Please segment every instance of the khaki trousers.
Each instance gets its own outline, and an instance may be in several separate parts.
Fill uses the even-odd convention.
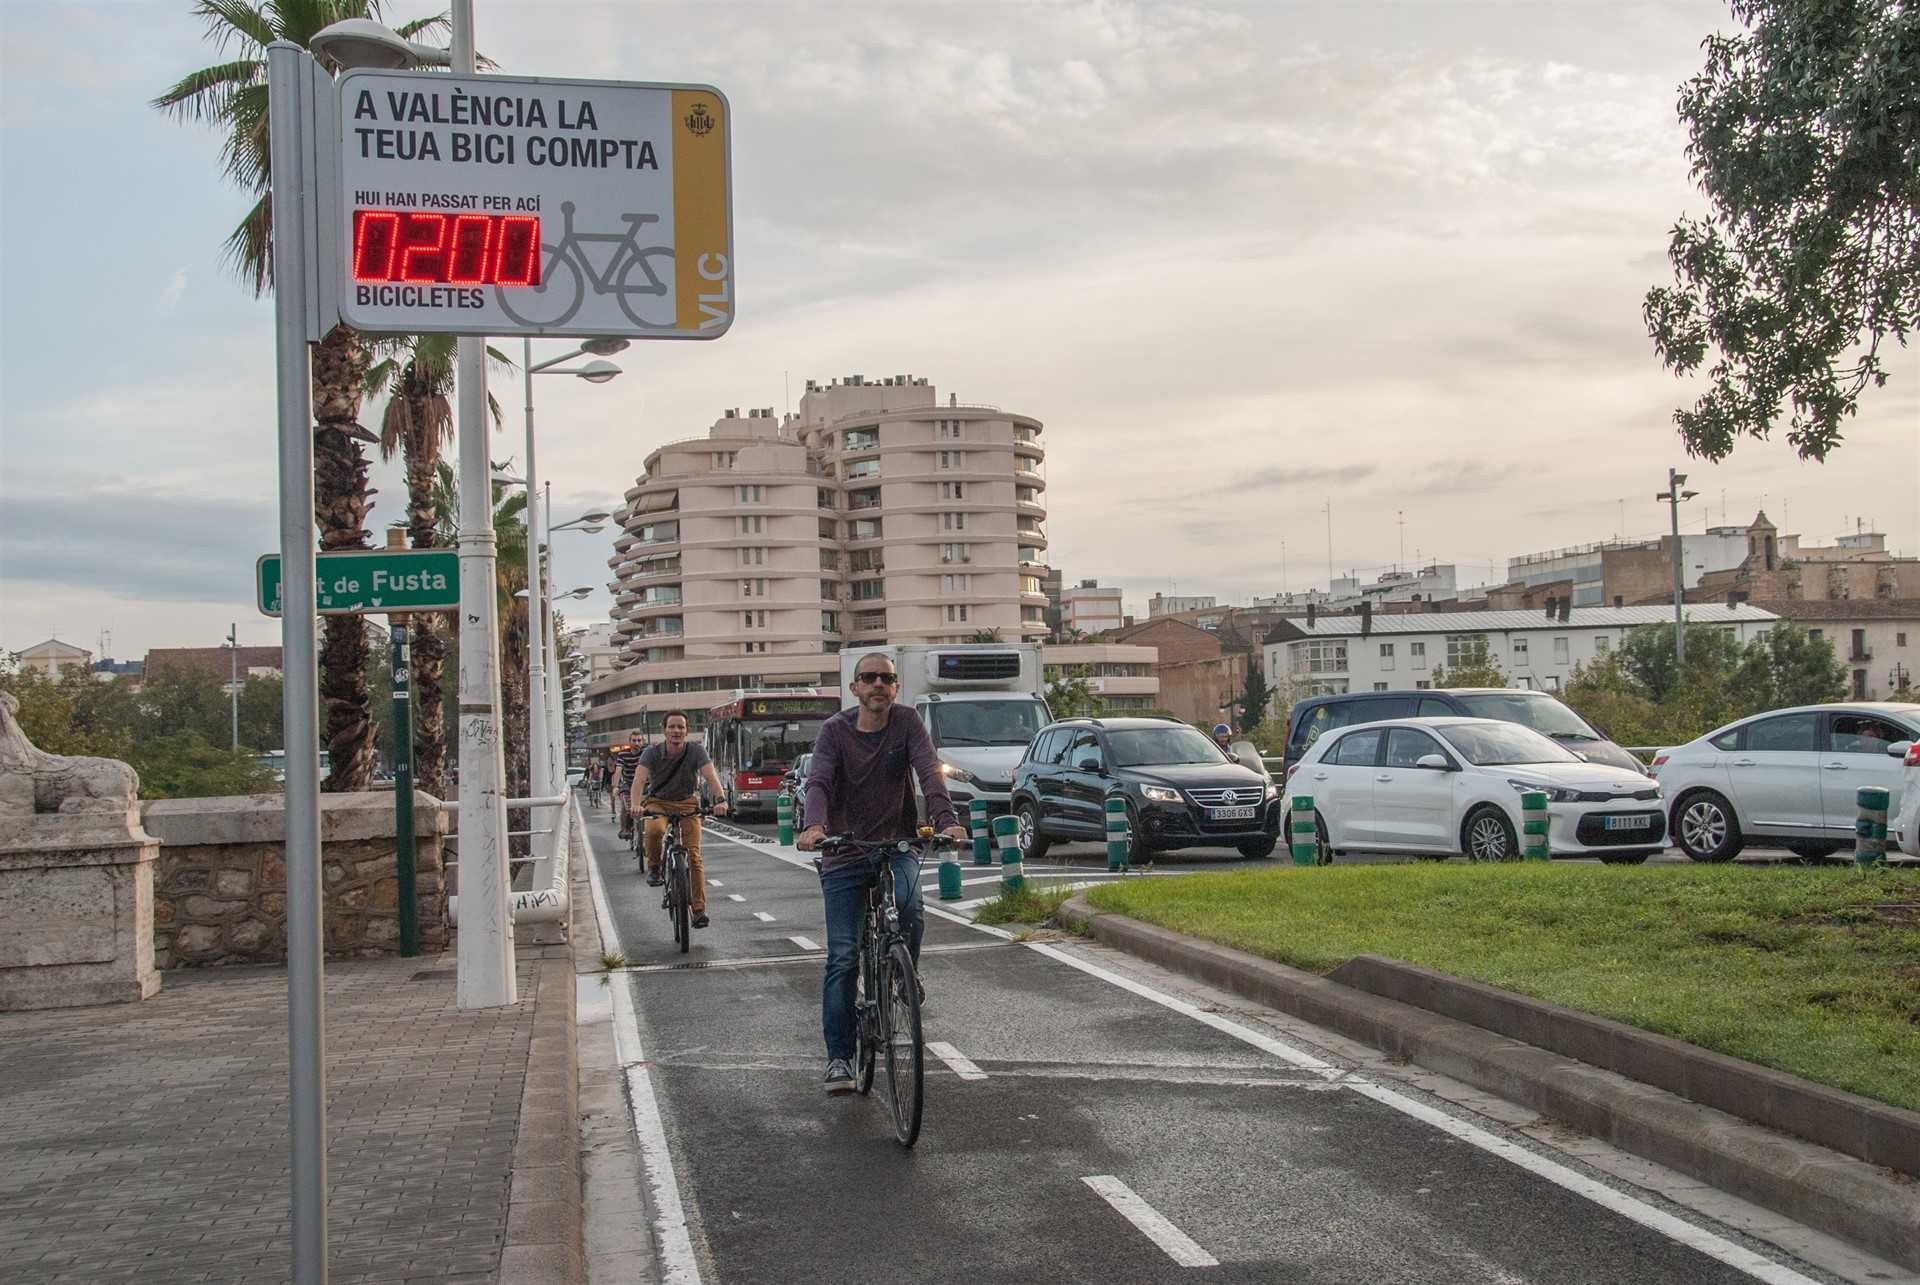
[[[691,913],[704,913],[706,906],[704,869],[701,850],[701,825],[698,816],[698,801],[694,799],[679,801],[652,799],[645,801],[643,840],[646,867],[650,876],[662,870],[664,840],[670,817],[681,818],[681,838],[687,849],[690,875],[689,900]]]

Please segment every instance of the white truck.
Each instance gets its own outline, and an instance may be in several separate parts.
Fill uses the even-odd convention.
[[[850,686],[861,658],[881,653],[891,658],[901,678],[895,700],[915,710],[927,726],[956,808],[965,824],[973,799],[985,800],[990,817],[1009,813],[1013,773],[1032,737],[1052,720],[1045,702],[1040,647],[1036,644],[908,644],[850,649],[842,653],[842,708],[857,703]],[[924,809],[917,780],[913,789],[924,820]]]

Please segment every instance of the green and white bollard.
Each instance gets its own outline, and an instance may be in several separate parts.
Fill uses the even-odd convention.
[[[1318,838],[1315,806],[1312,795],[1294,795],[1291,801],[1289,846],[1293,864],[1297,866],[1313,866],[1318,862]]]
[[[1129,868],[1132,842],[1124,799],[1110,798],[1105,801],[1105,826],[1107,850],[1108,870],[1122,872]]]
[[[1522,854],[1525,861],[1550,861],[1548,797],[1544,791],[1528,791],[1521,794],[1523,823]]]
[[[1890,799],[1890,791],[1883,787],[1859,787],[1856,794],[1858,813],[1856,823],[1856,847],[1854,857],[1857,866],[1862,869],[1885,865]]]
[[[1011,895],[1019,893],[1024,887],[1024,876],[1022,858],[1017,838],[1017,821],[1012,815],[993,818],[992,829],[999,852],[1002,866],[1001,895]]]
[[[795,839],[793,816],[793,801],[790,792],[783,791],[777,797],[776,809],[778,842],[784,846],[792,846]]]
[[[950,852],[942,858],[938,868],[938,879],[939,899],[943,901],[956,901],[962,898],[962,885],[961,868],[957,860]]]
[[[973,865],[982,867],[991,866],[993,845],[986,801],[976,798],[970,804],[970,828],[972,847]]]

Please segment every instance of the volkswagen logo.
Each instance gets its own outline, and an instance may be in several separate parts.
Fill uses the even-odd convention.
[[[1238,801],[1238,796],[1233,790],[1229,789],[1224,791],[1221,796],[1221,803],[1224,805],[1235,805]]]

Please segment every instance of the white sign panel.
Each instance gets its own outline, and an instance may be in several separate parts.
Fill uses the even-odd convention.
[[[338,80],[344,265],[339,315],[355,329],[377,332],[714,339],[731,326],[734,298],[728,103],[713,87],[353,70]]]

